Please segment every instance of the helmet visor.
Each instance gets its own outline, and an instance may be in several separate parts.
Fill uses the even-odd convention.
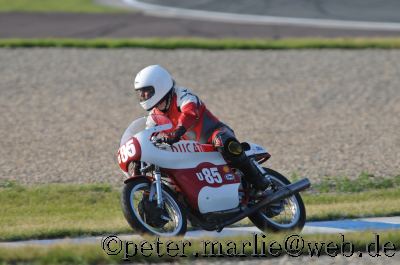
[[[140,88],[136,90],[140,103],[141,102],[145,101],[151,98],[155,94],[155,90],[153,86],[149,86],[141,88]]]

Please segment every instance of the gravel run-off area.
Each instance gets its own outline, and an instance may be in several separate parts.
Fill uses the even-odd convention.
[[[90,182],[121,183],[122,177],[114,158],[122,132],[135,118],[145,115],[132,89],[133,74],[149,64],[161,64],[170,70],[179,85],[191,88],[200,96],[212,112],[234,129],[239,139],[258,143],[266,147],[273,156],[266,165],[289,176],[294,173],[309,177],[315,181],[326,176],[348,175],[353,178],[364,171],[380,176],[392,176],[400,174],[400,50],[345,50],[231,51],[125,49],[116,50],[96,49],[52,49],[0,49],[0,180],[8,179],[26,183],[71,182],[79,183]]]

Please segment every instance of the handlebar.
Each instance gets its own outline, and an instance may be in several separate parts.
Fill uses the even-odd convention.
[[[170,146],[172,146],[165,142],[164,143],[165,138],[164,137],[160,137],[154,136],[151,138],[151,142],[155,145],[159,147],[163,145]]]

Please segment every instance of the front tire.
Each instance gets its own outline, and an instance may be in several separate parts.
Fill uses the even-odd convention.
[[[180,236],[185,234],[187,230],[187,220],[186,215],[180,202],[176,198],[175,194],[166,186],[162,185],[164,203],[164,207],[169,216],[170,220],[163,225],[154,225],[152,222],[146,221],[146,213],[143,212],[143,201],[149,193],[151,184],[149,180],[144,178],[139,178],[131,181],[125,185],[122,192],[121,201],[123,212],[126,219],[130,226],[141,234],[147,234],[166,237],[176,236]]]
[[[283,210],[278,214],[274,216],[268,208],[271,207],[267,207],[248,217],[253,223],[256,226],[262,231],[269,231],[274,232],[294,230],[300,230],[304,227],[306,219],[306,212],[304,204],[302,199],[299,193],[293,195],[280,201],[281,205],[283,206]],[[266,177],[269,177],[272,181],[274,187],[270,188],[273,190],[283,186],[290,184],[290,181],[285,177],[279,173],[273,170],[268,168],[263,169],[267,172]]]

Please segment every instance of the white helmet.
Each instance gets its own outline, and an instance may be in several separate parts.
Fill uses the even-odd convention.
[[[147,111],[148,111],[158,104],[171,90],[173,88],[174,82],[170,74],[162,67],[158,65],[151,65],[141,70],[136,76],[134,81],[134,85],[135,89],[138,93],[141,106]]]

